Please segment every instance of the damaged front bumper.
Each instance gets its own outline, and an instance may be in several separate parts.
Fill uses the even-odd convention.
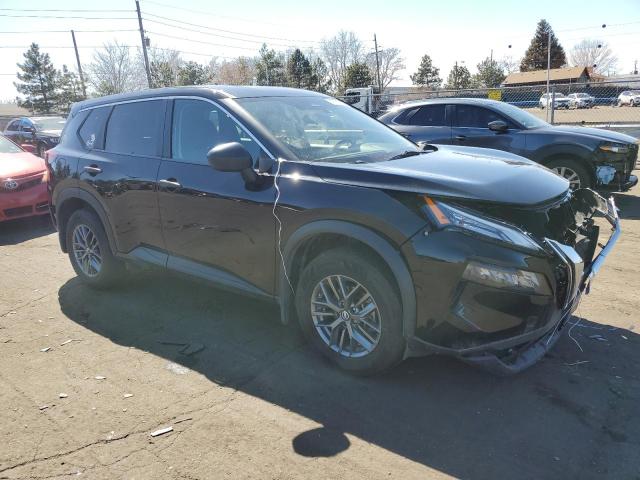
[[[517,373],[536,363],[556,342],[567,320],[578,305],[582,295],[588,293],[593,279],[618,240],[621,231],[618,213],[613,199],[606,200],[590,190],[574,192],[572,205],[576,212],[576,223],[589,225],[582,241],[576,241],[573,247],[550,238],[543,239],[548,255],[543,257],[527,255],[507,248],[484,244],[480,239],[472,242],[445,231],[416,237],[412,243],[412,252],[405,246],[412,268],[418,296],[418,317],[414,334],[409,337],[409,348],[412,354],[439,353],[452,355],[501,375]],[[549,290],[541,289],[525,293],[516,289],[501,288],[464,279],[468,265],[479,262],[489,265],[500,265],[502,269],[512,268],[514,272],[535,272],[548,280]],[[596,212],[600,213],[612,227],[612,235],[596,256],[599,230],[591,218]],[[437,299],[450,298],[449,302],[433,302]]]

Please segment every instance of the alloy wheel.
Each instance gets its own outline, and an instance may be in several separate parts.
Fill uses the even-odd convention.
[[[91,228],[84,224],[78,224],[73,231],[72,240],[73,244],[72,247],[75,259],[82,272],[89,277],[95,277],[100,273],[102,265],[102,257],[97,237]]]
[[[580,178],[577,172],[572,169],[568,167],[559,166],[553,168],[554,172],[558,175],[564,178],[569,181],[571,190],[575,190],[580,188],[581,184]]]
[[[312,293],[311,302],[311,313],[315,329],[324,343],[339,355],[350,358],[362,357],[369,354],[376,348],[381,336],[382,320],[379,309],[372,295],[363,285],[351,278],[343,275],[332,275],[324,278],[317,284]]]

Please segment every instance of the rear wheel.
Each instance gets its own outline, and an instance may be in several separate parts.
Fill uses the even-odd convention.
[[[100,288],[106,288],[112,286],[121,280],[125,271],[123,264],[112,254],[103,225],[95,213],[85,209],[80,209],[73,213],[67,222],[66,233],[66,242],[71,262],[76,273],[81,280],[93,287]]]
[[[345,370],[364,375],[382,372],[401,361],[404,352],[405,342],[402,331],[401,315],[402,311],[399,295],[383,269],[360,253],[347,249],[335,249],[321,254],[306,266],[301,275],[296,294],[296,305],[298,317],[304,335],[319,351]]]
[[[546,166],[560,176],[569,181],[571,190],[576,190],[580,188],[590,188],[592,185],[592,180],[587,170],[578,162],[572,159],[558,159],[550,162]]]

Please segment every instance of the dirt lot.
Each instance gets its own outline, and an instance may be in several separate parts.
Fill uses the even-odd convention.
[[[640,189],[616,196],[624,218],[622,237],[577,313],[581,321],[571,333],[575,342],[565,333],[549,356],[533,368],[514,378],[497,378],[451,359],[433,357],[409,360],[381,378],[354,378],[337,371],[304,345],[295,329],[280,326],[276,309],[269,305],[226,294],[199,283],[158,273],[145,273],[112,292],[95,292],[79,284],[49,225],[37,219],[0,225],[0,478],[18,479],[61,478],[77,475],[90,479],[317,478],[366,478],[569,479],[640,478],[640,334],[638,282],[640,267]],[[149,433],[171,425],[174,431],[154,438]]]
[[[596,106],[589,109],[557,109],[554,113],[554,123],[558,124],[571,123],[578,124],[582,122],[589,124],[605,125],[613,123],[616,124],[640,124],[640,107],[622,106],[624,107],[602,106]],[[524,110],[546,121],[547,110],[536,108],[529,108]]]

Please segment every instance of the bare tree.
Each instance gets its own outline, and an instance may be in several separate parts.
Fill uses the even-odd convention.
[[[378,56],[379,63],[381,88],[384,90],[391,82],[398,79],[397,73],[407,68],[405,66],[404,59],[401,55],[401,51],[396,48],[388,48],[379,51]],[[375,53],[367,55],[367,64],[372,73],[374,71],[374,79],[377,67]]]
[[[249,85],[253,84],[256,72],[254,59],[247,57],[239,57],[232,60],[225,60],[217,66],[216,79],[216,83],[232,85]]]
[[[184,62],[178,51],[164,48],[152,47],[147,49],[150,68],[152,88],[174,86],[178,84],[178,74]],[[141,49],[138,49],[137,68],[143,84],[146,86],[146,75],[144,67],[144,58]]]
[[[92,86],[96,94],[100,96],[124,92],[134,90],[140,88],[136,72],[136,64],[131,57],[129,48],[116,42],[108,42],[100,49],[94,51],[93,60],[86,69],[88,73],[89,84]]]
[[[570,58],[572,66],[581,66],[593,68],[597,73],[605,73],[616,68],[618,60],[609,46],[605,42],[595,39],[584,39],[573,47],[570,53]]]
[[[519,71],[519,67],[523,59],[515,59],[511,56],[506,56],[497,62],[503,69],[507,75],[511,73]]]
[[[363,46],[361,42],[354,32],[341,31],[333,37],[329,39],[324,39],[321,43],[321,50],[324,61],[327,65],[328,73],[334,91],[341,92],[345,86],[345,77],[347,69],[351,64],[358,62],[362,62],[364,58]]]

